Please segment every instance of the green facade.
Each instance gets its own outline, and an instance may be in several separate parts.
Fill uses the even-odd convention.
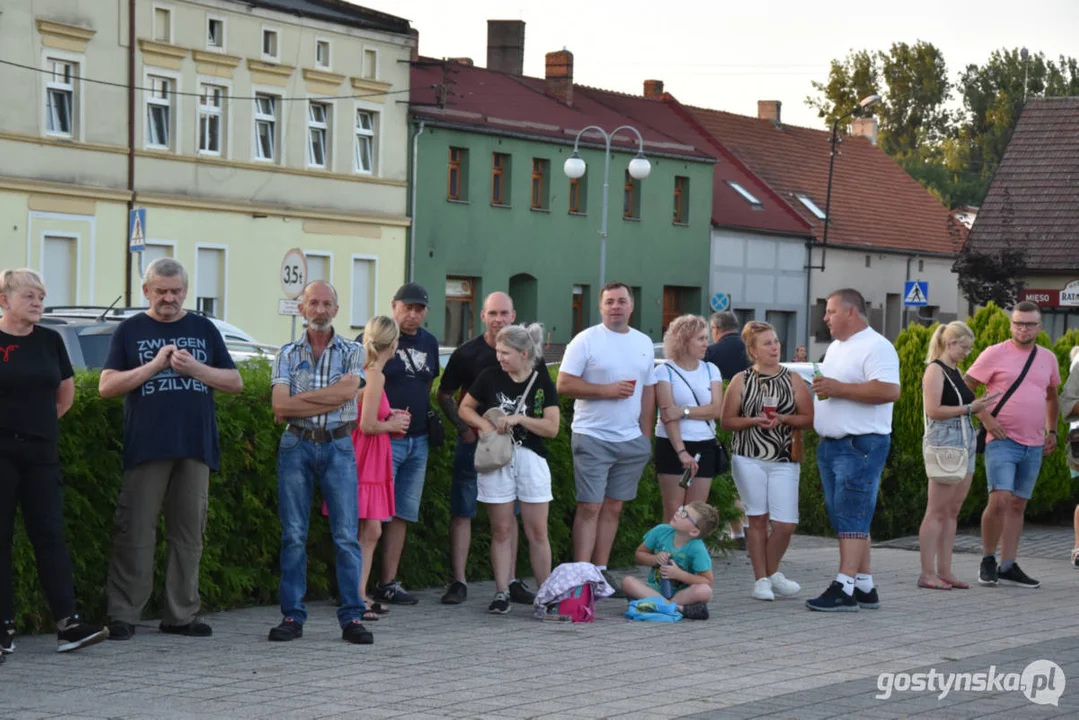
[[[417,144],[414,278],[428,290],[431,302],[426,326],[441,342],[451,344],[481,331],[478,316],[483,296],[499,289],[513,296],[519,322],[543,322],[553,343],[568,343],[576,328],[599,323],[598,304],[604,151],[582,147],[581,154],[588,167],[582,183],[581,213],[570,213],[570,184],[562,165],[572,152],[572,145],[435,126],[427,122]],[[636,185],[636,219],[623,218],[626,170],[633,153],[611,151],[606,280],[620,280],[635,289],[636,305],[633,325],[658,341],[663,336],[665,291],[668,320],[675,311],[701,313],[707,310],[713,169],[710,161],[648,155],[652,173]],[[502,171],[505,206],[492,203],[494,153],[509,156]],[[447,279],[470,278],[471,306],[447,299]],[[450,148],[468,151],[460,154],[458,200],[448,199],[451,181]],[[532,209],[533,159],[542,160],[539,198],[545,208]],[[674,222],[676,176],[683,188],[684,223]],[[579,291],[581,310],[575,310],[575,285]]]

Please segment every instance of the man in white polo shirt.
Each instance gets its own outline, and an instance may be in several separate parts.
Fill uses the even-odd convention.
[[[558,393],[576,398],[572,426],[572,445],[577,502],[573,531],[574,561],[591,562],[599,568],[613,588],[621,587],[608,574],[606,568],[617,531],[623,503],[635,498],[641,474],[651,455],[651,431],[655,421],[654,366],[654,346],[649,337],[628,325],[634,306],[630,288],[619,281],[605,285],[600,296],[601,323],[577,334],[566,348],[557,379]]]
[[[810,610],[832,612],[879,608],[880,601],[870,573],[870,527],[874,513],[881,474],[889,453],[893,404],[900,396],[899,359],[892,344],[868,325],[864,297],[853,288],[834,291],[828,298],[825,315],[833,340],[826,353],[820,375],[814,379],[814,427],[820,438],[817,456],[826,508],[840,545],[840,566],[838,575],[823,594],[805,602]]]

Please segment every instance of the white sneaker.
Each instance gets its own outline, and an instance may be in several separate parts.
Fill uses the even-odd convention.
[[[775,600],[771,582],[768,577],[756,580],[751,596],[755,599],[766,601],[771,601]]]
[[[801,589],[800,585],[796,582],[786,578],[781,572],[777,572],[769,577],[770,585],[775,594],[782,596],[792,596],[798,593]]]

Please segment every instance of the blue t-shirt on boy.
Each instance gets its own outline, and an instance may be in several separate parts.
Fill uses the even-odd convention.
[[[674,547],[675,530],[670,524],[660,524],[648,531],[643,538],[643,543],[652,553],[667,552],[678,567],[692,574],[699,574],[712,569],[711,557],[703,541],[699,538],[693,538],[680,548]],[[652,568],[648,575],[647,584],[659,592],[659,568]],[[676,590],[686,586],[685,584],[672,580],[672,585]]]

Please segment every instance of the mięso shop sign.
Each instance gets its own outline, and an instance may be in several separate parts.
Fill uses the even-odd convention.
[[[1019,300],[1033,302],[1040,306],[1049,308],[1058,307],[1079,307],[1079,280],[1070,283],[1064,288],[1060,290],[1052,289],[1025,289],[1020,294]]]

